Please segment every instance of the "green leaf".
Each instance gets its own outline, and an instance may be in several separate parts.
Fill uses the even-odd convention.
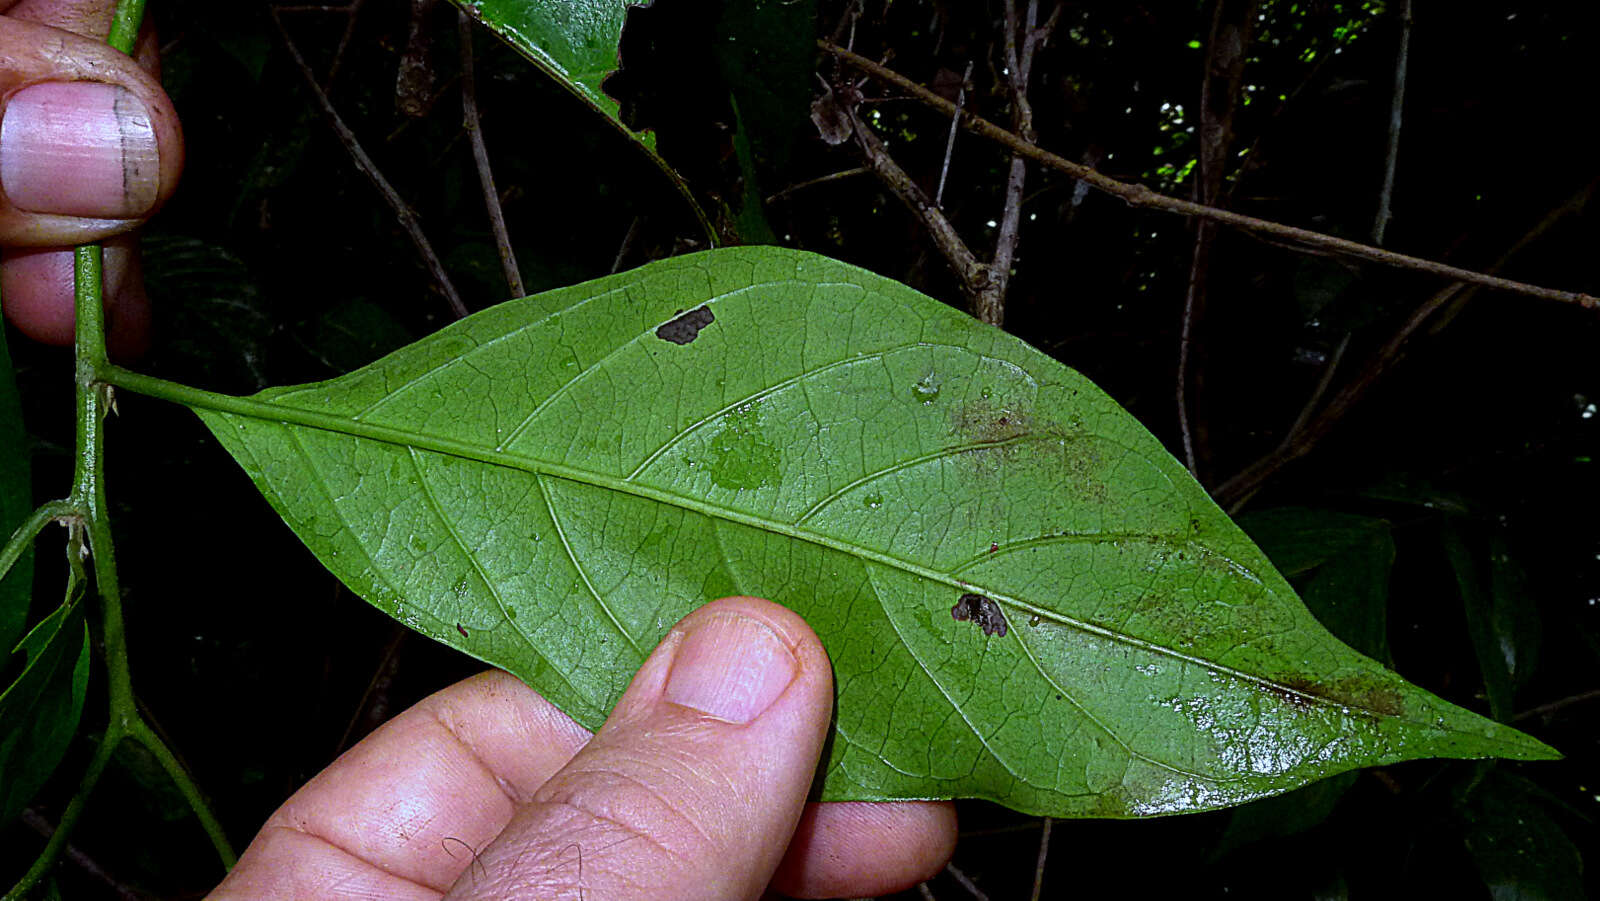
[[[343,378],[238,398],[182,393],[303,541],[356,593],[415,629],[519,675],[587,727],[598,727],[640,663],[675,621],[700,604],[735,592],[770,597],[798,610],[821,636],[835,664],[838,710],[820,795],[827,800],[984,797],[1039,815],[1129,817],[1216,808],[1287,790],[1351,768],[1428,756],[1554,758],[1542,743],[1435,698],[1336,641],[1300,604],[1283,578],[1149,433],[1086,379],[1017,340],[899,284],[818,256],[770,247],[742,247],[687,256],[485,310]]]
[[[1489,547],[1490,583],[1490,626],[1515,689],[1529,682],[1538,660],[1542,629],[1538,609],[1528,587],[1526,572],[1512,554],[1509,545],[1499,534],[1491,536]]]
[[[1234,810],[1212,856],[1215,860],[1236,849],[1261,840],[1286,838],[1306,831],[1319,825],[1331,815],[1344,795],[1355,784],[1357,773],[1347,772],[1312,784],[1285,794],[1259,800],[1239,807]]]
[[[1300,576],[1300,595],[1315,617],[1339,639],[1366,655],[1388,664],[1387,619],[1388,586],[1395,550],[1389,524],[1381,519],[1310,508],[1283,508],[1247,513],[1239,518],[1238,523],[1286,576]]]
[[[452,0],[455,4],[571,92],[632,141],[667,175],[698,217],[708,236],[715,237],[707,219],[680,175],[656,153],[654,136],[649,131],[635,131],[622,122],[619,102],[603,90],[605,80],[620,69],[619,48],[628,7],[643,5],[637,0]]]
[[[1470,795],[1461,812],[1466,826],[1464,841],[1488,890],[1495,901],[1553,901],[1583,898],[1582,858],[1577,847],[1540,803],[1530,786],[1494,771]]]
[[[1447,518],[1440,526],[1440,536],[1445,555],[1455,575],[1462,601],[1467,629],[1473,645],[1492,715],[1500,722],[1509,722],[1513,713],[1514,687],[1509,667],[1515,653],[1507,655],[1501,635],[1497,631],[1492,601],[1484,586],[1477,564],[1455,522]]]
[[[12,653],[11,666],[20,673],[0,695],[0,823],[6,823],[16,816],[55,770],[76,731],[87,687],[89,668],[89,640],[79,603],[63,604],[33,628]]]
[[[31,512],[31,465],[19,396],[3,328],[0,328],[0,450],[0,497],[0,545],[10,538],[13,532]],[[32,551],[29,547],[0,581],[0,649],[9,650],[23,633],[30,604],[32,581]]]

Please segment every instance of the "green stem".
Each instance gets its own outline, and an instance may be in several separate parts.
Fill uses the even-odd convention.
[[[107,40],[110,46],[126,54],[131,54],[135,42],[137,38],[144,12],[145,0],[119,0],[116,7],[112,24]]]
[[[126,734],[112,724],[107,730],[96,750],[74,793],[63,812],[54,832],[25,875],[5,895],[2,901],[22,901],[39,882],[46,877],[65,846],[112,754]]]
[[[39,507],[18,527],[0,551],[0,579],[4,578],[18,558],[19,559],[36,536],[50,522],[80,515],[81,511],[69,501],[53,501]],[[0,655],[10,649],[0,648]]]
[[[210,810],[197,785],[183,765],[165,743],[143,719],[134,719],[129,728],[129,737],[135,739],[154,755],[175,785],[185,797],[226,868],[232,869],[238,858],[230,845],[223,827]]]
[[[19,882],[5,896],[6,900],[24,898],[52,869],[72,833],[113,753],[124,738],[135,737],[157,757],[195,812],[226,867],[231,868],[236,859],[216,818],[212,815],[193,780],[138,713],[128,663],[124,620],[103,476],[104,420],[112,401],[111,388],[101,380],[101,372],[109,367],[106,351],[102,253],[99,245],[84,245],[74,250],[76,459],[72,493],[68,501],[49,503],[36,510],[0,551],[0,576],[6,572],[30,541],[51,520],[73,515],[82,521],[90,546],[101,615],[99,623],[108,679],[108,719],[104,733],[50,840]],[[114,49],[130,54],[137,39],[146,0],[117,0],[107,41]]]

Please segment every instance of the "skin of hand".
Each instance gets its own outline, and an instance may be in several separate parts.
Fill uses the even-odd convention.
[[[184,151],[177,115],[155,76],[159,56],[153,31],[142,32],[131,59],[105,45],[114,9],[114,0],[0,0],[0,300],[6,316],[23,334],[46,343],[70,344],[73,334],[71,246],[105,240],[105,293],[112,356],[137,357],[148,341],[149,306],[129,232],[138,227],[172,195],[182,168]]]
[[[816,636],[797,614],[769,601],[744,597],[714,601],[683,618],[651,654],[600,731],[592,736],[513,676],[489,672],[438,692],[391,721],[340,757],[274,813],[211,899],[585,899],[589,901],[728,901],[762,898],[772,891],[809,898],[874,895],[906,888],[940,870],[955,845],[955,817],[948,802],[806,803],[830,722],[833,688],[829,659]]]

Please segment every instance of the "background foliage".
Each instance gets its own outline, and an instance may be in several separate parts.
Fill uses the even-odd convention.
[[[1055,823],[1046,890],[1245,897],[1507,896],[1575,898],[1594,883],[1600,784],[1594,673],[1600,660],[1600,411],[1600,319],[1579,309],[1486,292],[1440,313],[1338,428],[1249,499],[1241,521],[1345,640],[1451,701],[1507,718],[1568,754],[1566,762],[1533,766],[1428,761],[1343,777],[1233,812],[1140,822]],[[241,845],[280,800],[375,723],[475,667],[398,629],[327,576],[186,410],[125,396],[108,459],[136,680],[150,715],[183,754]],[[146,237],[145,266],[158,317],[156,345],[139,369],[229,393],[329,377],[438,328],[450,315],[405,235],[328,131],[261,6],[165,0],[150,6],[163,37],[164,79],[182,115],[191,154],[183,188]],[[862,165],[850,145],[823,145],[807,117],[822,71],[809,40],[834,33],[849,4],[663,0],[630,14],[619,91],[626,120],[653,130],[660,153],[686,177],[725,240],[774,241],[846,259],[959,305],[960,289],[914,219],[867,174],[802,187],[805,181]],[[1417,2],[1389,247],[1482,268],[1595,180],[1592,152],[1577,136],[1588,111],[1560,87],[1589,83],[1597,9],[1572,3],[1423,3]],[[1442,286],[1432,278],[1307,255],[1226,231],[1213,248],[1207,316],[1197,324],[1195,410],[1201,480],[1215,487],[1278,443],[1342,344],[1335,384],[1356,376],[1410,312]],[[1394,3],[1262,2],[1245,69],[1225,194],[1234,209],[1364,240],[1381,183],[1398,24]],[[1193,235],[1183,220],[1078,192],[1066,178],[1031,172],[1006,327],[1089,376],[1176,450],[1174,369]],[[478,101],[527,291],[545,290],[700,245],[700,230],[674,189],[640,152],[508,49],[478,32]],[[418,56],[407,3],[358,2],[282,16],[344,117],[420,218],[471,309],[507,297],[461,124],[454,8],[417,2],[433,53]],[[1182,197],[1193,189],[1198,90],[1211,24],[1211,4],[1092,2],[1070,3],[1035,65],[1032,98],[1042,146]],[[198,895],[217,879],[199,831],[152,764],[126,743],[74,844],[125,887],[166,897]],[[999,3],[865,0],[853,46],[925,84],[953,86],[974,62],[969,105],[995,121],[1010,121],[997,70]],[[12,343],[40,498],[70,473],[70,362],[64,352]],[[1025,896],[1033,880],[1037,821],[971,803],[955,863],[994,898]],[[1008,159],[966,135],[957,140],[943,205],[971,244],[992,243]],[[1508,264],[1507,276],[1594,293],[1591,257],[1600,221],[1580,204]],[[939,179],[948,122],[868,84],[869,114],[901,164],[929,189]],[[5,829],[5,871],[19,871],[39,843],[24,823]],[[111,896],[106,884],[69,865],[62,878],[72,897]],[[396,74],[408,54],[429,77],[397,103]],[[1132,849],[1163,864],[1137,873],[1099,865]],[[48,822],[71,780],[56,779],[33,807]],[[35,598],[60,598],[51,567],[39,567]],[[948,875],[929,886],[940,899],[968,896]]]

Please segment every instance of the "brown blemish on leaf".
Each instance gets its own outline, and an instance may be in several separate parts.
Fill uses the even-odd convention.
[[[958,601],[951,609],[952,618],[958,621],[972,621],[980,627],[985,635],[993,635],[1006,636],[1008,628],[1008,624],[998,604],[992,599],[978,593],[967,593],[962,595]]]
[[[701,330],[714,321],[714,316],[706,305],[689,311],[658,327],[655,332],[658,338],[680,345],[686,345],[695,340]]]
[[[1401,716],[1404,711],[1404,703],[1400,692],[1389,686],[1371,683],[1361,677],[1336,679],[1320,682],[1302,677],[1291,677],[1273,681],[1295,695],[1297,707],[1307,702],[1307,696],[1363,712],[1384,716]]]

